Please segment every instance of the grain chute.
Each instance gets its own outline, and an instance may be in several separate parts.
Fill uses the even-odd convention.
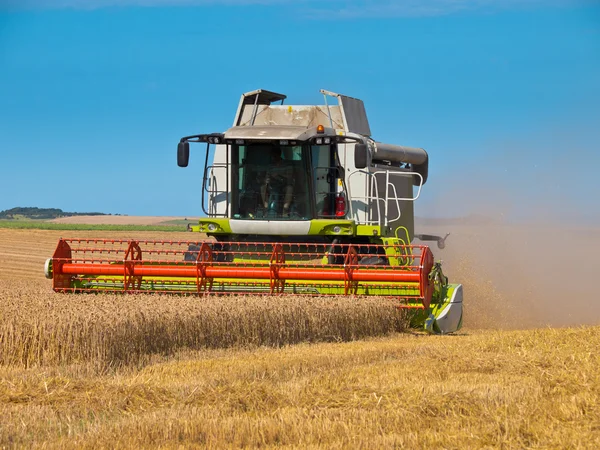
[[[428,177],[428,154],[422,149],[386,144],[373,140],[362,100],[324,91],[325,105],[282,105],[287,96],[264,90],[257,90],[242,95],[233,126],[223,133],[200,134],[181,138],[177,151],[178,166],[187,167],[189,160],[190,143],[206,143],[205,163],[202,179],[202,208],[205,215],[190,231],[204,233],[208,238],[173,242],[124,240],[61,239],[53,256],[46,262],[46,276],[53,279],[53,290],[65,292],[81,291],[166,292],[200,295],[236,294],[371,295],[388,297],[413,315],[413,322],[432,332],[449,333],[458,330],[462,323],[462,285],[449,283],[428,246],[412,244],[413,238],[438,241],[438,247],[443,248],[445,238],[428,235],[415,235],[413,205]],[[329,104],[328,97],[336,98],[338,104]]]

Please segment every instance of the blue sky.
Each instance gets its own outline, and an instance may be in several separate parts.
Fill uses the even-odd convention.
[[[135,0],[0,0],[0,210],[20,206],[57,207],[67,211],[97,211],[114,214],[200,216],[202,149],[194,147],[187,170],[176,166],[176,144],[181,136],[204,132],[223,131],[231,125],[241,92],[262,88],[287,94],[289,104],[322,103],[321,88],[364,99],[374,137],[380,141],[424,148],[430,153],[430,178],[415,209],[420,216],[455,216],[478,213],[498,217],[565,219],[600,222],[600,5],[598,1],[485,0],[357,1],[271,0],[187,1]]]

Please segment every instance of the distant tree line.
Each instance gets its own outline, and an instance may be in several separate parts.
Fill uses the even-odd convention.
[[[13,219],[17,217],[22,217],[30,219],[53,219],[63,217],[90,215],[106,215],[108,214],[97,212],[83,212],[79,213],[75,212],[65,212],[60,209],[56,208],[19,207],[16,207],[11,209],[0,211],[0,219]]]

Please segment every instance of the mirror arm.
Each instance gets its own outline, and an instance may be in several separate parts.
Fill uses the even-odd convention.
[[[206,137],[206,135],[193,135],[191,136],[186,136],[181,138],[180,141],[181,142],[186,142],[184,141],[193,142],[206,142],[206,139],[202,139]]]

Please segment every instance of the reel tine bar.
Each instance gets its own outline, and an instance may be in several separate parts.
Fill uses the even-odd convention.
[[[153,292],[212,294],[268,294],[299,293],[311,295],[380,295],[406,300],[413,308],[427,308],[431,300],[433,285],[428,276],[433,266],[433,256],[428,246],[364,244],[340,244],[273,242],[151,241],[83,239],[61,239],[52,258],[53,289],[58,292],[74,291]]]

